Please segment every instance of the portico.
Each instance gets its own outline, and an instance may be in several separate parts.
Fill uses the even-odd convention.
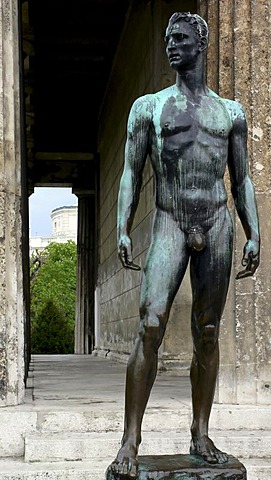
[[[162,32],[170,14],[176,10],[196,11],[208,21],[210,28],[210,44],[207,70],[208,84],[222,96],[239,100],[244,105],[249,125],[250,166],[258,201],[263,246],[261,265],[255,279],[236,282],[233,274],[239,270],[244,238],[237,221],[235,238],[236,252],[230,290],[221,328],[221,363],[217,394],[218,402],[259,405],[271,403],[270,287],[270,160],[269,17],[271,12],[265,1],[197,2],[155,0],[134,2],[108,1],[86,2],[82,0],[71,8],[65,3],[41,8],[37,2],[0,2],[1,53],[0,61],[3,73],[0,85],[1,196],[0,223],[1,256],[0,269],[1,282],[0,383],[1,405],[17,405],[24,401],[24,381],[30,356],[29,346],[28,247],[28,196],[35,186],[71,186],[79,199],[77,313],[76,332],[76,353],[89,354],[94,347],[101,356],[110,349],[110,355],[122,360],[127,357],[137,330],[140,274],[122,271],[116,253],[116,201],[122,166],[127,116],[132,100],[145,93],[158,90],[173,82],[165,55]],[[191,356],[190,321],[190,286],[187,278],[183,287],[177,295],[165,338],[160,351],[160,364],[163,369],[179,368],[187,374]],[[143,265],[149,241],[150,225],[152,221],[154,185],[152,172],[149,163],[144,172],[141,199],[133,233],[136,261]],[[94,297],[100,300],[94,305]]]

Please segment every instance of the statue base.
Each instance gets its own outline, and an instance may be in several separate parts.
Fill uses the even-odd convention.
[[[176,455],[150,456],[139,456],[138,460],[139,464],[138,475],[138,480],[247,480],[246,470],[243,464],[233,456],[229,456],[228,462],[224,464],[209,464],[198,457],[191,455],[178,454]],[[106,473],[106,480],[123,480],[124,476],[116,474],[109,467]]]

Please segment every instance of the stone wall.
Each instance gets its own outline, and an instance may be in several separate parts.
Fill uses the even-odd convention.
[[[125,354],[129,353],[138,330],[139,313],[138,313],[141,273],[125,270],[121,266],[117,256],[116,243],[116,221],[117,197],[123,166],[127,119],[131,105],[136,98],[146,93],[152,93],[175,82],[175,75],[168,66],[163,38],[169,16],[176,10],[185,10],[196,11],[196,1],[193,9],[193,2],[181,1],[163,1],[147,2],[142,0],[133,2],[131,7],[117,52],[100,118],[98,148],[100,156],[100,223],[99,272],[100,306],[99,344],[95,347],[112,350],[111,352]],[[187,369],[191,354],[190,341],[190,296],[189,283],[186,279],[175,301],[164,342],[160,350],[160,358],[168,362],[180,362]],[[152,221],[154,190],[153,174],[148,160],[143,175],[143,182],[139,204],[133,226],[132,235],[135,262],[143,266],[150,239]]]
[[[2,73],[0,77],[0,282],[1,286],[0,295],[0,406],[17,404],[22,401],[24,390],[24,330],[23,325],[24,317],[21,244],[22,240],[21,197],[21,166],[20,143],[20,106],[19,83],[18,22],[17,2],[13,0],[0,1],[0,68]]]
[[[270,304],[271,279],[270,272],[271,265],[270,244],[270,188],[271,174],[270,151],[271,138],[270,133],[271,120],[270,103],[270,31],[271,11],[270,2],[265,0],[230,0],[226,2],[212,1],[199,1],[199,13],[207,19],[211,33],[207,68],[208,84],[222,96],[240,101],[245,109],[249,130],[248,141],[251,176],[255,187],[259,212],[262,242],[261,257],[261,264],[253,279],[245,279],[241,281],[235,281],[234,277],[241,267],[240,263],[245,239],[239,220],[235,216],[236,224],[236,238],[232,280],[222,325],[220,343],[221,361],[217,400],[225,402],[236,403],[271,404],[271,337]]]
[[[100,155],[100,259],[99,275],[100,289],[100,346],[118,352],[129,352],[132,346],[138,322],[138,298],[141,273],[126,271],[121,268],[116,249],[116,224],[117,198],[120,178],[122,173],[124,147],[126,136],[126,126],[129,110],[134,99],[143,94],[153,90],[152,25],[151,7],[143,2],[134,2],[119,45],[100,119],[98,148]],[[132,235],[133,240],[135,261],[142,266],[149,242],[149,234],[152,217],[153,178],[149,163],[145,169],[140,202],[134,223]]]

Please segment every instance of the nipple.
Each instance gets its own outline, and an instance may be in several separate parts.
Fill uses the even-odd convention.
[[[197,251],[201,251],[205,248],[206,244],[206,240],[203,231],[200,227],[192,227],[186,232],[188,233],[187,242],[188,247],[192,249]]]

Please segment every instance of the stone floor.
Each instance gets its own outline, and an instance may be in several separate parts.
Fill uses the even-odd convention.
[[[76,409],[82,407],[86,410],[87,406],[93,410],[123,410],[125,378],[125,365],[117,363],[107,357],[103,358],[90,355],[33,355],[32,360],[26,398],[26,403],[37,409],[61,409],[66,410],[67,408]],[[178,409],[182,406],[186,408],[191,404],[190,382],[188,377],[179,377],[175,375],[158,374],[148,406],[164,409]]]

